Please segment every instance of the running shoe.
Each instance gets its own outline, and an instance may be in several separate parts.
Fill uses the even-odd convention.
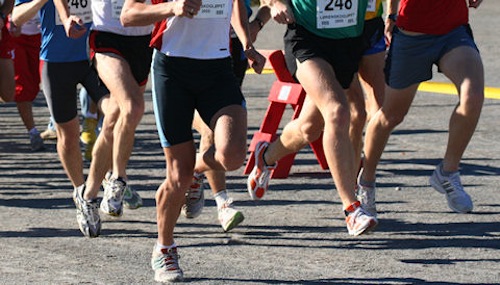
[[[97,199],[91,200],[93,201],[88,201],[83,198],[85,187],[79,187],[74,189],[73,196],[73,200],[76,207],[76,215],[80,230],[83,234],[85,236],[90,238],[99,236],[101,228],[101,222],[100,217],[98,211],[98,206]]]
[[[453,173],[449,176],[442,176],[441,171],[442,166],[441,164],[437,166],[429,180],[431,186],[437,191],[442,194],[445,194],[449,208],[458,213],[470,213],[473,209],[473,203],[470,196],[466,193],[462,185],[460,178],[460,174],[458,171]]]
[[[347,227],[349,235],[356,236],[360,235],[374,229],[378,223],[377,219],[371,215],[359,205],[353,212],[350,212],[346,218]]]
[[[178,282],[183,280],[183,272],[179,265],[179,261],[180,257],[177,251],[177,246],[170,249],[162,249],[161,253],[157,252],[156,247],[155,247],[152,254],[151,263],[152,268],[155,272],[155,281],[165,283],[174,282]]]
[[[257,143],[254,151],[255,163],[254,167],[248,177],[247,184],[248,191],[250,196],[253,200],[258,200],[262,199],[265,194],[267,190],[270,178],[272,171],[277,167],[277,163],[270,166],[265,164],[263,156],[265,151],[269,145],[269,143],[265,141],[261,141]]]
[[[136,209],[142,206],[143,205],[143,201],[141,197],[132,187],[127,184],[124,193],[123,202],[123,206],[128,209]]]
[[[123,179],[119,178],[115,179],[116,178],[111,178],[108,182],[104,188],[104,195],[102,200],[100,206],[101,211],[109,215],[114,216],[121,216],[123,213],[123,202],[124,192],[126,187],[126,183]]]
[[[97,138],[96,129],[98,122],[98,120],[93,118],[84,118],[83,122],[82,123],[82,131],[80,136],[80,140],[85,144],[94,144]]]
[[[369,186],[361,185],[360,180],[362,173],[362,168],[358,176],[357,193],[357,198],[361,203],[362,208],[365,210],[372,215],[372,216],[377,217],[376,199],[376,188],[375,186],[371,187]]]
[[[193,174],[193,180],[191,185],[189,189],[187,190],[186,195],[186,201],[182,208],[181,212],[185,217],[190,218],[196,218],[201,214],[204,207],[204,201],[205,203],[204,194],[204,174]]]
[[[43,140],[56,140],[57,138],[57,134],[55,130],[49,129],[47,129],[40,134],[40,135]]]
[[[30,134],[30,140],[31,150],[36,152],[37,151],[41,151],[45,149],[45,146],[42,138],[41,137],[40,133],[36,132],[38,133],[32,134]]]
[[[241,212],[234,208],[233,204],[233,200],[230,198],[222,205],[222,207],[218,209],[218,218],[222,227],[224,231],[225,232],[229,231],[237,226],[244,220],[244,216]]]

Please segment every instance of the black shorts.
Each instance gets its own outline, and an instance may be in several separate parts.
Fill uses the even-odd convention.
[[[248,68],[248,60],[244,52],[242,44],[238,38],[231,38],[231,55],[233,66],[233,72],[235,75],[240,86],[242,85],[246,72]]]
[[[196,109],[205,123],[210,126],[210,121],[217,112],[223,108],[232,105],[246,106],[245,100],[232,70],[230,57],[220,59],[204,60],[174,57],[170,57],[156,50],[154,54],[152,67],[153,101],[157,126],[162,148],[193,140],[192,127],[193,116]]]
[[[77,116],[77,84],[81,84],[87,91],[92,100],[97,103],[105,96],[109,94],[109,92],[105,85],[101,83],[94,68],[91,67],[89,62],[86,59],[85,61],[56,63],[52,62],[43,62],[42,73],[41,72],[43,91],[51,114],[56,123],[64,123],[69,121]]]
[[[384,34],[385,24],[381,17],[377,17],[369,20],[366,20],[364,24],[363,37],[365,46],[364,55],[369,55],[378,53],[386,51],[386,46]]]
[[[90,33],[89,42],[92,60],[96,52],[97,53],[111,53],[119,55],[127,61],[131,69],[133,75],[138,84],[142,86],[146,84],[150,71],[153,49],[149,45],[151,39],[151,35],[137,36],[126,36],[102,31],[92,30]]]
[[[327,61],[333,68],[338,81],[344,89],[349,88],[354,75],[358,70],[359,62],[362,56],[365,47],[362,36],[352,38],[340,39],[330,39],[318,36],[310,32],[303,27],[297,24],[289,24],[284,38],[285,56],[287,67],[293,76],[297,69],[296,60],[303,62],[306,60],[319,57]]]

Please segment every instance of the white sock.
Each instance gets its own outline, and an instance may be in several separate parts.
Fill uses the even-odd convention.
[[[160,244],[157,240],[156,246],[156,250],[158,253],[162,253],[161,251],[162,249],[166,249],[168,250],[177,246],[175,242],[172,244],[168,246],[167,246]]]
[[[222,190],[218,192],[214,196],[215,202],[216,200],[217,208],[219,209],[223,206],[228,199],[228,195],[227,190]]]

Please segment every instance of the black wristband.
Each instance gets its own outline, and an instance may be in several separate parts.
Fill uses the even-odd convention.
[[[0,19],[1,17],[3,21],[4,20],[5,22],[6,16],[3,12],[0,11]]]
[[[386,17],[389,19],[394,22],[396,22],[397,18],[397,14],[393,13],[395,14],[390,14]]]

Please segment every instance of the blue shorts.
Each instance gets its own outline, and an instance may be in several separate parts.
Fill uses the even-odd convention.
[[[162,147],[167,147],[193,140],[192,123],[195,109],[199,114],[203,121],[210,126],[210,121],[217,112],[223,108],[232,105],[246,106],[245,100],[232,69],[231,57],[219,59],[203,60],[168,56],[154,49],[151,72],[152,78],[152,94],[156,123]]]
[[[386,44],[384,35],[384,31],[385,25],[383,20],[380,16],[373,19],[367,20],[366,19],[363,33],[363,37],[366,45],[367,45],[367,49],[365,50],[363,55],[369,55],[376,54],[381,52],[385,52],[386,48]]]
[[[462,46],[470,46],[479,52],[477,47],[473,39],[472,32],[469,25],[459,27],[444,35],[425,35],[411,36],[404,34],[396,28],[394,29],[391,45],[386,60],[384,71],[387,85],[396,89],[402,89],[421,82],[432,79],[432,67],[434,64],[438,65],[440,59],[447,53],[453,49]]]

